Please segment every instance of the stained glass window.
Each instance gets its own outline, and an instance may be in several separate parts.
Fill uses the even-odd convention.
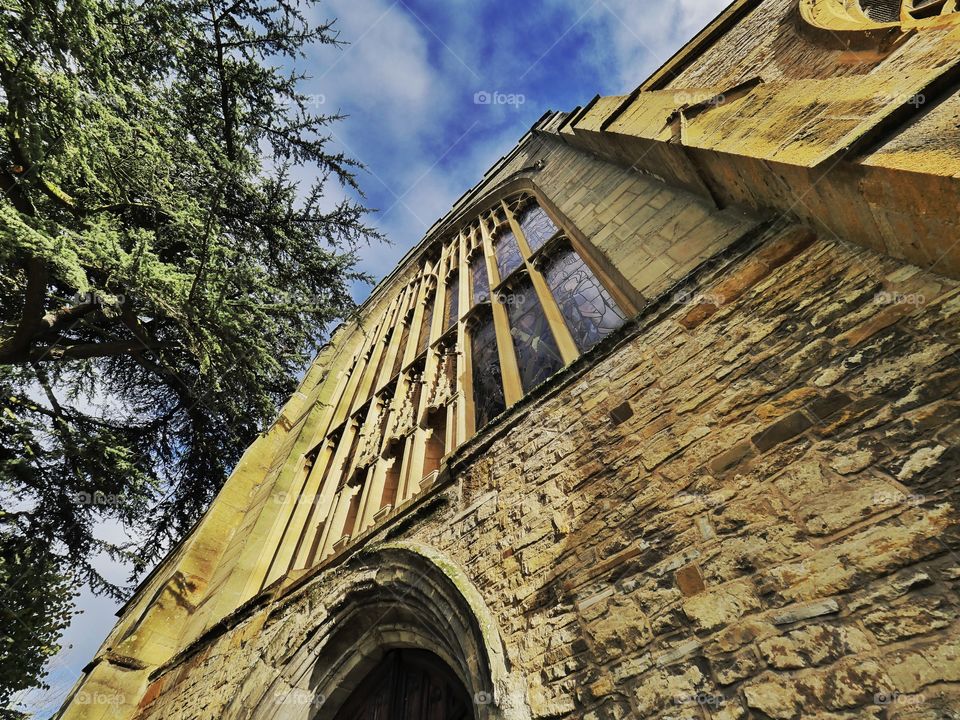
[[[429,340],[433,311],[434,301],[434,297],[431,296],[426,299],[426,306],[424,310],[417,347],[417,357],[425,351]]]
[[[457,322],[459,310],[459,276],[456,274],[449,278],[446,290],[446,301],[445,305],[446,309],[445,328],[450,328]]]
[[[478,430],[505,409],[505,403],[500,365],[494,328],[492,318],[488,318],[471,334],[473,395],[475,407],[475,425]]]
[[[506,231],[497,237],[494,244],[497,264],[498,269],[501,280],[505,278],[512,272],[524,263],[523,262],[515,235],[510,231]]]
[[[521,213],[519,222],[531,251],[536,251],[559,230],[543,209],[538,205],[533,204]]]
[[[626,318],[607,291],[577,253],[568,248],[550,259],[544,275],[578,347],[583,353],[611,332],[623,324]]]
[[[481,254],[474,258],[470,264],[470,268],[472,277],[472,297],[474,305],[489,300],[489,279],[483,255]]]
[[[503,294],[500,299],[507,307],[513,343],[516,352],[523,391],[527,392],[561,368],[564,364],[544,313],[531,282],[526,279],[508,292]]]

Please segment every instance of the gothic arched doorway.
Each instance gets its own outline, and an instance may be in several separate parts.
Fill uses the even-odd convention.
[[[457,676],[437,656],[422,650],[397,649],[389,651],[360,684],[337,714],[336,720],[474,720],[469,695]]]

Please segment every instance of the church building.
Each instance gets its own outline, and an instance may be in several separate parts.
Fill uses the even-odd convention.
[[[570,112],[548,111],[424,236],[324,347],[276,421],[252,444],[207,512],[140,586],[57,716],[63,720],[428,720],[960,719],[960,13],[957,0],[736,0],[647,80],[624,95],[588,98]]]

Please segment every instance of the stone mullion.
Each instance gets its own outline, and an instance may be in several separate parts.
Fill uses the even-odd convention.
[[[569,241],[572,248],[589,268],[628,318],[634,317],[645,303],[645,299],[622,274],[580,231],[576,226],[563,220],[558,209],[549,199],[536,192],[534,195],[538,204]]]
[[[319,495],[324,474],[334,455],[335,446],[328,438],[323,444],[312,467],[307,475],[303,490],[299,496],[274,560],[265,584],[268,584],[288,570],[293,570],[299,547],[306,542],[311,519],[316,518]]]
[[[265,581],[265,585],[273,581],[287,570],[292,569],[297,565],[300,547],[305,544],[309,547],[307,535],[311,535],[311,521],[315,522],[329,512],[329,508],[318,510],[324,502],[319,493],[323,491],[320,486],[327,464],[331,462],[334,451],[329,441],[323,440],[324,446],[318,454],[316,461],[305,478],[290,514]],[[338,380],[338,385],[331,397],[325,418],[314,438],[324,438],[331,428],[337,409],[342,403],[353,372],[344,371]],[[317,440],[310,442],[311,450]]]
[[[474,410],[472,392],[472,382],[470,382],[468,352],[468,336],[464,317],[472,306],[472,276],[468,260],[471,248],[469,247],[470,237],[467,232],[461,230],[459,248],[459,271],[460,275],[459,298],[459,310],[457,320],[456,356],[457,360],[455,430],[456,428],[455,446],[463,443],[473,434],[471,417]]]
[[[437,285],[433,298],[433,311],[431,315],[431,325],[427,345],[425,366],[422,378],[423,383],[422,387],[428,390],[432,387],[435,380],[439,365],[438,354],[433,345],[440,337],[444,330],[446,290],[449,273],[444,271],[451,247],[447,245],[443,249],[438,265],[439,269]],[[418,426],[425,413],[428,401],[428,392],[422,392],[416,415]]]
[[[306,529],[305,520],[313,511],[317,483],[322,475],[322,468],[318,468],[319,458],[308,471],[304,472],[307,457],[305,453],[301,455],[293,472],[281,472],[277,482],[288,476],[290,480],[286,490],[280,489],[279,493],[285,500],[280,504],[273,503],[278,508],[272,519],[271,526],[263,542],[243,549],[243,557],[256,556],[255,561],[241,561],[253,568],[244,589],[244,597],[250,597],[285,573],[291,562],[291,556]],[[324,438],[330,427],[337,405],[341,402],[351,374],[347,368],[339,373],[336,387],[329,397],[320,422],[311,435],[306,447],[308,454]]]
[[[358,397],[364,401],[377,392],[381,385],[381,378],[386,371],[385,364],[386,355],[395,332],[397,312],[402,308],[403,294],[398,294],[391,302],[383,317],[382,325],[368,368],[368,377],[364,378]]]
[[[420,379],[420,396],[415,415],[416,422],[412,437],[410,456],[402,494],[398,493],[397,504],[420,492],[420,482],[423,478],[423,461],[427,446],[427,439],[430,432],[421,425],[426,414],[430,392],[437,375],[438,365],[437,352],[433,345],[443,332],[444,309],[443,304],[446,298],[446,273],[439,272],[437,280],[437,287],[433,294],[433,311],[430,315],[430,329],[427,341],[427,353],[423,374]],[[443,247],[437,266],[442,270],[450,252],[450,245]],[[428,294],[425,299],[427,303],[432,302]],[[426,315],[426,304],[423,311]]]
[[[397,394],[389,402],[383,401],[383,413],[386,417],[381,419],[381,427],[386,428],[386,432],[381,433],[377,450],[377,458],[373,465],[373,471],[370,476],[372,503],[368,503],[364,513],[360,517],[361,524],[360,529],[364,529],[368,525],[373,523],[375,515],[379,512],[382,506],[389,460],[383,458],[383,453],[388,444],[388,435],[394,421],[394,415],[398,412],[397,403]]]
[[[404,288],[392,320],[394,329],[386,349],[382,372],[376,382],[375,388],[379,389],[392,378],[392,370],[398,353],[404,352],[405,348],[400,348],[400,343],[403,333],[402,324],[413,294],[413,288],[409,285]]]
[[[398,505],[419,491],[426,445],[426,432],[418,423],[408,438],[407,455],[405,464],[404,473],[401,477],[398,492]],[[421,379],[421,402],[425,393],[424,386]],[[419,420],[419,408],[422,404],[418,406],[417,416]]]
[[[303,567],[311,567],[320,562],[323,556],[322,551],[328,541],[331,532],[332,524],[332,517],[339,503],[343,491],[336,491],[330,502],[329,511],[321,530],[319,534],[312,538],[310,543],[305,545],[303,550],[307,559]]]
[[[324,536],[320,547],[314,558],[314,562],[320,562],[333,552],[333,546],[345,536],[345,526],[351,503],[359,488],[347,485],[338,493],[334,509],[324,530]]]
[[[362,349],[350,378],[344,397],[345,402],[340,402],[334,417],[334,422],[338,423],[350,416],[342,416],[346,409],[352,407],[360,385],[360,378],[364,375],[373,350],[373,345],[381,335],[382,326],[387,324],[381,320],[381,325],[367,336]],[[327,476],[327,485],[334,483],[334,490],[351,458],[343,457],[348,453],[353,441],[353,436],[360,431],[360,427],[354,427],[355,423],[347,422],[337,452],[331,471]],[[326,518],[330,511],[325,505],[326,496],[316,499],[320,510],[314,515],[318,518]],[[315,537],[316,533],[316,523],[307,531]],[[297,563],[302,559],[298,552]],[[342,441],[349,440],[348,444]],[[323,527],[326,532],[327,525]]]
[[[251,577],[248,588],[249,592],[245,592],[245,596],[251,595],[270,584],[285,573],[288,568],[289,560],[292,550],[284,541],[287,537],[292,525],[294,515],[302,503],[306,484],[309,480],[312,473],[312,465],[308,464],[307,455],[300,455],[294,475],[300,481],[296,483],[299,487],[295,500],[292,493],[283,494],[279,510],[276,515],[274,526],[278,528],[279,542],[268,539],[263,545],[264,552],[269,552],[272,556],[265,568],[265,573],[254,573],[255,577]],[[284,512],[288,507],[293,508],[288,512]]]
[[[374,339],[379,333],[379,327],[373,332],[366,336],[352,369],[347,386],[334,414],[332,425],[334,427],[344,421],[350,414],[358,386],[365,370]]]
[[[344,531],[349,533],[353,538],[357,537],[365,526],[364,521],[367,506],[373,496],[372,493],[372,479],[376,462],[365,469],[365,477],[360,485],[361,489],[361,496],[357,514],[353,528],[344,528]]]
[[[365,477],[362,483],[364,496],[361,502],[361,507],[357,517],[357,529],[362,528],[363,508],[368,492],[368,486],[373,476],[371,468],[383,461],[379,458],[379,452],[383,445],[383,438],[381,433],[377,446],[378,450],[377,459],[364,471]],[[378,418],[381,402],[376,396],[371,402],[363,421],[359,426],[359,433],[363,433],[364,429],[370,426],[372,420]],[[346,476],[351,478],[356,471],[359,459],[355,456],[360,449],[359,446],[353,457],[349,458],[350,464],[347,468]],[[382,423],[378,421],[376,430],[379,434]],[[384,412],[388,411],[384,408]]]
[[[370,402],[366,412],[362,417],[357,416],[356,420],[358,428],[358,434],[362,435],[377,408],[377,401],[374,397]],[[347,458],[347,463],[345,466],[345,473],[347,477],[352,476],[356,469],[360,458],[357,457],[360,447],[358,446],[351,457]]]
[[[379,361],[384,348],[384,342],[391,326],[391,321],[393,307],[396,302],[396,298],[381,317],[380,324],[374,335],[374,340],[371,344],[368,352],[369,356],[354,398],[350,411],[352,413],[358,409],[369,399],[376,380],[375,374],[379,365]]]
[[[457,446],[457,432],[456,428],[457,416],[457,409],[460,403],[455,395],[454,398],[450,401],[446,407],[447,416],[445,426],[446,433],[445,440],[445,456],[454,450]]]
[[[291,489],[277,514],[271,535],[263,545],[263,554],[272,552],[272,557],[262,578],[251,577],[249,591],[253,593],[274,581],[287,571],[291,565],[296,548],[301,540],[307,526],[307,518],[313,513],[318,485],[323,474],[323,468],[329,460],[328,442],[323,440],[329,430],[333,415],[347,385],[350,373],[345,370],[340,372],[336,387],[330,397],[321,422],[307,445],[308,454],[321,441],[325,447],[317,454],[317,458],[307,472],[303,472],[306,461],[306,454],[300,456]],[[303,478],[296,479],[302,472]]]
[[[518,364],[510,330],[509,321],[506,309],[493,295],[493,288],[497,287],[501,282],[491,237],[485,221],[481,219],[480,225],[484,255],[488,272],[488,278],[491,289],[491,304],[503,385],[505,404],[510,407],[522,398],[523,393]]]
[[[401,366],[401,370],[405,369],[407,365],[415,359],[417,352],[417,347],[422,324],[424,316],[429,289],[429,282],[427,282],[427,276],[431,273],[431,269],[425,267],[422,280],[419,287],[413,316],[411,320],[411,326],[407,345]]]
[[[379,456],[377,461],[371,466],[367,481],[370,487],[369,492],[369,498],[362,506],[358,515],[357,532],[361,532],[369,526],[373,524],[375,516],[382,506],[387,472],[387,465],[388,461]]]
[[[409,477],[413,451],[413,435],[411,434],[404,438],[404,446],[401,458],[401,464],[398,479],[398,486],[396,491],[395,506],[401,505],[406,494],[407,478]],[[422,456],[419,464],[422,468]]]
[[[404,366],[413,361],[416,356],[424,317],[427,310],[427,303],[431,301],[430,293],[433,293],[432,301],[436,303],[437,292],[435,287],[432,291],[426,276],[434,271],[434,267],[427,264],[424,268],[424,280],[420,285],[417,301],[410,327],[410,337],[407,346],[407,355],[404,359]],[[409,437],[408,444],[405,454],[410,456],[405,458],[397,489],[397,506],[409,495],[408,490],[413,484],[410,480],[412,476],[417,470],[418,462],[416,452],[409,453]],[[414,439],[423,432],[419,425],[420,419],[420,404],[414,410],[414,423],[416,428],[413,432]],[[431,314],[431,324],[436,318],[437,312]],[[427,357],[430,357],[429,347],[430,343],[428,338],[427,345]],[[420,480],[418,477],[415,482],[416,487],[420,488]],[[421,402],[423,398],[422,387],[423,377],[421,374]],[[407,393],[411,390],[411,384],[408,379]],[[422,456],[419,460],[419,466],[423,466]]]
[[[510,226],[517,240],[518,245],[523,256],[526,269],[552,332],[561,356],[565,365],[574,361],[579,355],[579,350],[556,301],[545,279],[530,259],[532,252],[520,225],[513,213],[505,201],[500,201]]]
[[[316,540],[317,532],[320,522],[324,522],[324,535],[329,527],[330,515],[334,506],[334,499],[342,474],[342,468],[349,450],[353,443],[354,434],[360,430],[354,427],[354,423],[348,423],[343,432],[330,462],[329,471],[325,473],[325,479],[312,509],[306,525],[307,530],[304,534],[304,540],[298,550],[293,565],[298,568],[309,567],[310,562],[314,559],[311,552]]]

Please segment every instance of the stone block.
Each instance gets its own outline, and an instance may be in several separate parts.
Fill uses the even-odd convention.
[[[760,608],[760,603],[750,582],[746,581],[740,581],[707,590],[687,599],[683,603],[683,611],[699,630],[707,631],[714,630],[729,624],[749,612]]]

